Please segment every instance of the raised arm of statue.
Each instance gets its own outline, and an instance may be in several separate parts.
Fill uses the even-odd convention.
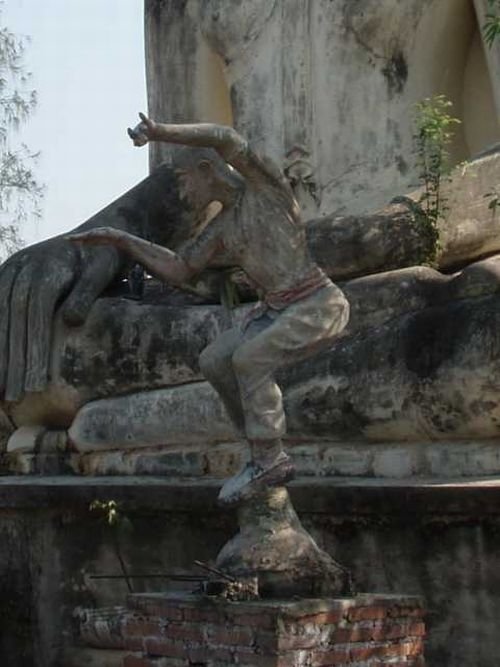
[[[185,145],[214,148],[225,158],[235,152],[241,150],[241,147],[246,145],[245,141],[232,127],[208,123],[178,124],[166,124],[156,122],[140,113],[141,123],[134,129],[128,129],[128,134],[137,146],[145,145],[149,141],[160,141]]]
[[[291,191],[288,182],[273,161],[255,152],[247,141],[232,127],[210,123],[176,124],[167,124],[155,122],[140,112],[141,121],[134,129],[128,128],[128,134],[136,146],[143,146],[151,141],[163,142],[195,147],[212,148],[218,152],[223,159],[249,180],[261,181],[267,179],[282,187],[291,195]]]

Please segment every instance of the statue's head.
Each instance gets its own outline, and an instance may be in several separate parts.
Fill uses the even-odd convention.
[[[219,201],[224,207],[231,204],[244,185],[242,177],[224,161],[222,157],[213,149],[199,148],[183,148],[175,152],[173,159],[173,167],[178,180],[179,192],[180,196],[195,213],[201,214],[212,201]]]

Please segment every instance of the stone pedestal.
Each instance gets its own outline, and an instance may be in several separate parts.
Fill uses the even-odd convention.
[[[359,595],[351,598],[321,599],[274,600],[247,602],[230,602],[189,594],[141,594],[129,596],[127,609],[92,610],[80,613],[81,639],[89,646],[108,650],[108,663],[114,649],[117,667],[227,667],[237,665],[244,667],[373,667],[383,665],[423,667],[424,612],[420,598],[394,595]]]
[[[303,527],[295,511],[286,488],[280,487],[268,489],[255,497],[242,503],[238,509],[239,532],[221,550],[216,561],[216,567],[236,577],[257,576],[260,595],[265,598],[328,597],[349,594],[353,591],[349,571],[339,564],[328,554],[319,548],[313,538]]]

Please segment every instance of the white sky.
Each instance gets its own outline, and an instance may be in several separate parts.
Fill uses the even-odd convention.
[[[147,175],[147,149],[134,149],[126,134],[126,126],[136,124],[138,110],[147,110],[145,84],[143,24],[143,0],[4,0],[2,23],[15,33],[31,36],[26,59],[28,68],[33,74],[33,86],[39,93],[39,108],[21,131],[21,139],[33,150],[41,150],[41,155],[37,174],[46,187],[46,192],[41,222],[28,224],[21,232],[28,243],[42,240],[78,225]]]

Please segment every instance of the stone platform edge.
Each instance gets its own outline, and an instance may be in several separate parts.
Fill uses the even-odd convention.
[[[374,515],[382,513],[407,520],[408,511],[424,515],[496,517],[500,514],[500,477],[465,479],[414,479],[393,480],[370,478],[344,478],[326,479],[309,477],[295,480],[288,486],[296,511],[340,516],[358,514]],[[200,511],[205,514],[224,511],[215,502],[222,480],[207,480],[197,481],[148,476],[142,477],[121,476],[95,477],[53,476],[0,476],[0,509],[57,509],[62,507],[86,511],[93,499],[115,500],[128,510],[146,508],[159,511]]]
[[[13,434],[8,444],[8,451],[0,455],[0,468],[5,474],[44,475],[59,475],[63,474],[92,476],[123,475],[181,477],[197,480],[214,478],[221,479],[235,474],[248,459],[248,446],[241,441],[213,443],[184,443],[80,452],[62,452],[67,445],[65,432],[53,431],[45,432],[39,444],[36,437],[31,441],[22,427]],[[445,476],[469,477],[491,475],[500,475],[500,441],[497,437],[483,440],[453,440],[402,442],[398,441],[382,442],[333,442],[325,440],[286,441],[286,447],[293,460],[299,477],[371,477],[393,479],[420,477],[439,478]]]

